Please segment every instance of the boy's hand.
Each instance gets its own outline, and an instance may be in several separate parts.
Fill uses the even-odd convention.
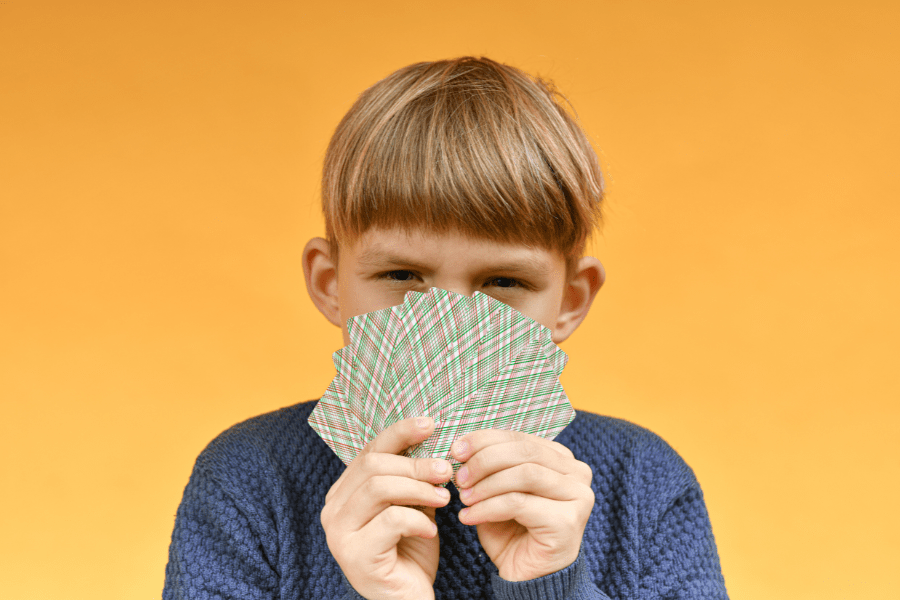
[[[434,598],[433,585],[438,567],[439,543],[435,521],[435,508],[448,504],[450,492],[433,484],[449,481],[452,472],[448,461],[397,456],[409,447],[427,439],[434,430],[434,420],[412,418],[398,422],[383,431],[363,449],[329,490],[321,516],[329,548],[348,581],[359,594],[370,600],[416,600]],[[422,512],[410,506],[426,506]]]
[[[456,474],[461,501],[470,507],[460,511],[459,518],[462,523],[477,526],[479,539],[487,554],[499,570],[500,577],[509,581],[525,581],[553,573],[571,565],[578,556],[585,527],[594,505],[595,497],[591,488],[592,470],[588,465],[575,459],[571,451],[561,444],[525,433],[501,430],[481,430],[466,435],[455,442],[452,448],[452,456],[465,465]]]

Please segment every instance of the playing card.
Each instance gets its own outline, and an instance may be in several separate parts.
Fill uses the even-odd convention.
[[[415,416],[431,416],[436,422],[435,432],[424,442],[406,451],[409,456],[445,458],[453,462],[448,451],[455,440],[467,433],[481,429],[515,430],[552,439],[574,418],[574,412],[558,379],[568,358],[551,340],[551,331],[503,303],[479,292],[469,297],[433,287],[426,293],[408,292],[400,305],[348,319],[349,344],[333,355],[337,374],[309,418],[310,424],[347,465],[379,432],[400,420]]]

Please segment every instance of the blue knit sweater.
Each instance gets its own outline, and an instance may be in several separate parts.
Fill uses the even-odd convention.
[[[435,513],[440,537],[440,561],[434,588],[437,599],[658,599],[727,599],[714,539],[700,487],[691,469],[660,437],[629,422],[579,411],[571,424],[556,439],[592,468],[596,502],[585,531],[578,560],[564,570],[527,582],[505,582],[480,546],[475,527],[460,524],[456,515],[463,506],[452,483],[450,503]],[[315,400],[265,414],[234,426],[217,437],[199,456],[179,507],[171,543],[163,599],[359,599],[328,550],[320,516],[326,494],[345,466],[309,426],[306,420],[315,404]]]

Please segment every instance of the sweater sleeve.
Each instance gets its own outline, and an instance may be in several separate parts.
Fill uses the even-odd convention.
[[[661,515],[645,543],[644,565],[640,597],[655,600],[728,600],[720,563],[710,521],[700,486],[696,481],[672,502]]]
[[[668,443],[655,433],[626,421],[582,412],[557,440],[570,448],[577,458],[590,466],[594,475],[592,483],[596,498],[595,507],[586,527],[577,562],[559,572],[531,582],[516,583],[521,593],[509,582],[507,597],[495,592],[497,598],[609,598],[615,600],[728,600],[711,525],[701,488],[692,469]]]
[[[654,434],[648,438],[637,453],[638,461],[640,509],[637,523],[638,597],[649,600],[724,600],[728,599],[709,516],[700,485],[693,471],[679,455],[663,440]]]
[[[492,576],[492,584],[495,597],[500,600],[609,600],[609,597],[597,588],[589,576],[582,551],[580,552],[575,562],[567,567],[561,570],[536,579],[519,582],[513,582],[502,579],[496,572]]]
[[[646,554],[643,558],[641,588],[635,600],[728,600],[713,534],[700,487],[695,483],[663,512],[652,533],[645,542]],[[499,600],[610,600],[608,596],[595,585],[590,575],[582,549],[576,561],[565,569],[530,581],[512,582],[502,579],[496,572],[491,576],[495,597]]]
[[[280,575],[272,565],[274,561],[262,539],[268,537],[257,530],[264,527],[259,508],[244,504],[203,467],[198,459],[178,510],[170,548],[162,600],[192,600],[196,599],[237,600],[279,600],[283,598]],[[363,600],[344,579],[345,587],[342,594],[333,600]]]
[[[267,559],[263,546],[255,533],[247,516],[232,496],[198,462],[192,474],[177,513],[169,554],[162,600],[185,600],[199,598],[269,600],[278,597],[278,576]]]

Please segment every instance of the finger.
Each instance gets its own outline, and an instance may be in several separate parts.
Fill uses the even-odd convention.
[[[530,494],[557,501],[576,501],[593,505],[594,501],[594,494],[590,487],[572,477],[533,463],[525,463],[491,474],[470,488],[460,488],[459,493],[461,501],[470,506],[489,498],[509,493],[518,492]]]
[[[437,533],[437,527],[433,520],[421,512],[407,507],[395,506],[387,509],[381,513],[354,537],[360,548],[365,548],[370,557],[392,551],[403,537],[418,536],[424,538],[433,538]]]
[[[458,518],[463,524],[474,525],[485,523],[497,523],[514,520],[530,530],[549,532],[569,532],[582,531],[589,515],[589,508],[574,501],[559,501],[519,492],[511,492],[484,500],[460,511]]]
[[[368,451],[360,454],[347,466],[326,494],[326,503],[332,500],[342,486],[349,485],[351,490],[355,488],[354,481],[376,474],[385,474],[405,476],[434,483],[444,483],[449,481],[450,469],[449,461],[438,459],[416,458],[385,453]]]
[[[413,458],[382,453],[370,453],[357,457],[342,476],[343,482],[330,501],[342,505],[368,480],[377,476],[394,476],[435,484],[445,483],[451,479],[452,471],[450,462],[442,459],[424,458]]]
[[[545,445],[535,443],[531,440],[519,440],[493,444],[473,454],[456,473],[456,487],[470,487],[482,479],[496,472],[522,464],[529,463],[540,465],[564,475],[572,475],[582,481],[586,473],[582,463],[573,458],[568,458]]]
[[[531,441],[553,450],[568,458],[574,458],[574,455],[570,449],[559,443],[536,435],[515,431],[495,429],[486,429],[468,433],[456,440],[451,449],[451,455],[460,462],[464,462],[473,454],[489,446],[501,443],[517,441]]]
[[[405,419],[394,424],[384,430],[374,439],[370,441],[344,471],[326,494],[326,503],[334,501],[339,497],[346,498],[355,488],[361,480],[358,470],[359,464],[372,454],[400,454],[410,446],[420,443],[432,433],[434,428],[434,421],[430,416]],[[401,470],[400,463],[395,463],[396,468],[386,471],[377,471],[382,474],[392,474],[409,476],[440,483],[446,482],[448,478],[433,480],[427,477],[421,478],[410,472]],[[425,472],[428,468],[418,467],[418,472]]]
[[[433,432],[435,423],[431,417],[424,416],[405,419],[397,422],[382,431],[362,449],[360,455],[375,452],[393,454],[401,454],[409,447],[420,443],[429,437]]]
[[[376,476],[368,479],[356,490],[340,512],[343,527],[350,531],[357,531],[363,529],[380,514],[393,506],[443,507],[450,501],[450,493],[447,489],[404,477],[386,476]]]

